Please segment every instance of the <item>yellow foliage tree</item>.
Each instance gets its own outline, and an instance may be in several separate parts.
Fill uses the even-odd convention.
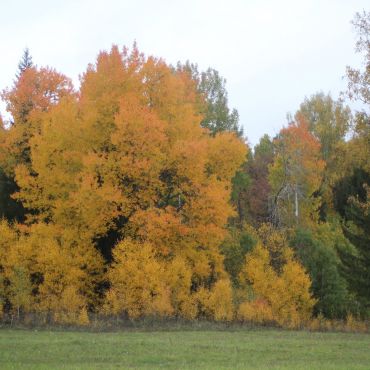
[[[37,283],[34,308],[40,311],[54,312],[58,321],[76,321],[87,309],[102,303],[93,292],[101,276],[102,260],[97,250],[102,251],[108,264],[114,257],[107,276],[111,284],[104,310],[111,313],[126,312],[131,318],[149,314],[170,315],[177,314],[190,318],[199,315],[196,293],[204,289],[212,296],[228,291],[222,257],[219,247],[227,232],[226,223],[235,212],[229,203],[232,178],[246,157],[247,147],[235,134],[225,132],[210,137],[208,130],[201,127],[200,106],[202,102],[195,83],[186,72],[172,69],[163,60],[142,55],[135,46],[131,52],[113,46],[110,52],[100,52],[95,65],[90,65],[82,78],[79,94],[73,94],[69,79],[50,71],[29,68],[21,77],[23,82],[4,94],[16,122],[6,135],[1,134],[0,161],[8,162],[7,148],[19,139],[18,126],[28,135],[20,153],[13,153],[14,163],[11,169],[19,189],[15,197],[26,208],[26,227],[14,249],[22,258],[28,275],[41,277]],[[33,81],[44,76],[50,76],[50,97],[35,88],[34,100],[25,114],[20,112],[17,97],[27,97],[27,89],[32,89]],[[231,312],[227,303],[220,312],[212,308],[212,317],[228,319]]]
[[[208,307],[212,314],[212,318],[217,321],[232,321],[234,314],[233,299],[233,295],[231,283],[229,279],[220,279],[215,283],[210,292],[210,295],[208,301]]]
[[[293,259],[292,252],[288,249],[284,250],[286,263],[283,265],[281,273],[277,273],[271,265],[271,259],[268,250],[259,243],[251,253],[247,255],[245,267],[241,273],[240,278],[243,284],[250,284],[256,299],[262,299],[263,304],[257,304],[257,302],[247,303],[243,303],[239,309],[239,317],[246,319],[254,319],[258,322],[262,322],[274,320],[281,326],[296,327],[309,320],[315,301],[311,296],[310,291],[311,282],[309,277],[300,264]],[[262,312],[251,313],[253,308],[257,310],[261,309]]]
[[[33,311],[41,313],[45,318],[49,316],[53,321],[64,323],[79,323],[81,312],[90,304],[96,303],[97,297],[94,289],[96,285],[102,278],[102,261],[98,254],[91,246],[79,245],[74,241],[69,241],[68,237],[51,225],[35,224],[29,228],[15,227],[11,228],[3,221],[1,225],[2,236],[0,242],[1,271],[2,279],[8,281],[4,290],[5,296],[19,316],[20,311],[25,312]]]
[[[256,300],[242,302],[239,306],[238,310],[237,315],[238,320],[250,322],[258,324],[270,324],[274,322],[274,316],[271,305],[265,300],[260,298],[254,299]]]
[[[11,226],[4,219],[0,223],[0,304],[3,306],[6,301],[11,304],[12,313],[16,313],[19,320],[21,312],[27,312],[32,309],[33,297],[32,298],[31,267],[35,261],[33,252],[28,248],[26,249],[22,248],[19,242],[20,236],[16,226]]]
[[[135,318],[147,315],[154,315],[167,316],[173,313],[170,296],[170,290],[166,283],[164,267],[155,257],[154,248],[148,243],[140,244],[129,239],[121,242],[116,246],[113,252],[114,261],[108,273],[108,276],[111,286],[107,296],[107,304],[111,306],[113,311],[127,313],[129,317]]]
[[[191,288],[192,288],[192,275],[193,273],[191,268],[184,258],[178,256],[165,265],[166,281],[171,290],[171,303],[174,308],[176,314],[187,319],[191,320],[196,318],[198,314],[198,306]]]

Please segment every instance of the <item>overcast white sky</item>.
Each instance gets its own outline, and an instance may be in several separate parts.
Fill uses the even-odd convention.
[[[254,145],[264,133],[275,134],[286,122],[286,112],[294,113],[304,98],[318,91],[330,92],[335,99],[346,84],[343,78],[346,65],[358,66],[361,59],[354,52],[355,35],[350,22],[356,11],[370,8],[369,0],[278,0],[226,0],[181,0],[112,0],[96,1],[90,0],[30,1],[0,0],[0,42],[1,48],[0,89],[11,85],[24,47],[29,47],[35,63],[40,66],[49,65],[69,76],[78,86],[78,77],[85,69],[89,62],[94,62],[98,52],[114,44],[131,46],[135,39],[142,52],[164,58],[169,63],[189,60],[198,64],[201,70],[210,66],[218,70],[227,80],[230,106],[236,108],[240,114],[240,121],[250,142]]]

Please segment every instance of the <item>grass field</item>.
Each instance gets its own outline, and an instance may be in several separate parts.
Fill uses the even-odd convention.
[[[106,333],[60,331],[35,331],[0,329],[0,369],[130,369],[134,368],[203,369],[370,369],[370,334],[332,333],[318,333],[270,330],[249,330],[223,331],[210,330],[192,331],[125,331]]]

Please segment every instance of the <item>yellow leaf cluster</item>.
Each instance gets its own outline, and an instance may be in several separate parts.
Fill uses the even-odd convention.
[[[279,273],[273,269],[269,252],[264,246],[258,244],[251,253],[247,255],[245,267],[241,273],[240,279],[244,283],[250,284],[256,297],[257,301],[243,303],[239,308],[239,317],[259,322],[276,321],[279,325],[291,327],[296,327],[310,319],[315,301],[311,296],[310,291],[311,282],[309,277],[300,264],[294,260],[291,252],[287,251],[285,257],[286,262],[282,267],[282,271]],[[253,313],[253,310],[262,311]]]

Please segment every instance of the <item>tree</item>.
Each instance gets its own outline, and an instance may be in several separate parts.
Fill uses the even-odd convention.
[[[322,203],[320,207],[320,216],[322,220],[326,219],[329,215],[333,213],[333,201],[332,193],[334,184],[340,174],[342,166],[343,160],[338,161],[338,153],[346,146],[345,139],[349,131],[352,119],[351,112],[348,106],[343,106],[342,102],[333,100],[330,95],[325,95],[322,93],[318,93],[305,99],[296,115],[302,115],[307,119],[309,131],[319,140],[321,147],[321,158],[326,162],[326,166],[323,175],[321,184],[318,193],[322,199]]]
[[[62,97],[72,95],[73,90],[71,81],[63,75],[50,68],[43,68],[39,69],[32,66],[29,54],[26,54],[20,64],[22,72],[18,74],[16,81],[11,89],[6,89],[2,92],[1,97],[5,101],[7,110],[11,115],[12,118],[10,126],[6,129],[0,129],[0,188],[3,190],[0,202],[0,214],[11,220],[15,219],[19,221],[23,221],[25,216],[25,211],[20,203],[14,201],[13,196],[19,189],[14,179],[17,166],[23,165],[29,168],[31,160],[30,145],[31,138],[40,132],[40,127],[41,115],[53,106],[57,105]]]
[[[235,132],[240,138],[243,134],[243,130],[239,123],[239,115],[236,109],[230,110],[228,106],[228,94],[226,88],[226,79],[221,76],[217,70],[210,68],[203,72],[199,73],[197,65],[187,62],[183,65],[179,62],[177,66],[177,71],[182,72],[184,71],[188,73],[196,84],[198,92],[201,94],[202,99],[199,103],[200,107],[200,111],[203,116],[201,123],[202,127],[209,129],[212,135],[214,135],[220,132]]]
[[[350,297],[347,288],[347,282],[340,273],[341,263],[335,247],[330,245],[315,238],[310,231],[302,229],[297,229],[293,238],[290,242],[301,262],[308,272],[312,281],[312,291],[313,295],[317,300],[315,307],[315,315],[320,313],[329,318],[345,318],[349,312],[350,303]],[[333,244],[333,238],[331,237],[330,243]]]
[[[243,130],[239,123],[239,116],[236,109],[230,110],[228,106],[228,96],[226,88],[226,80],[215,69],[209,68],[205,71],[200,73],[198,70],[198,66],[187,61],[184,65],[178,62],[175,72],[179,74],[186,74],[195,84],[198,94],[196,101],[196,108],[202,117],[201,126],[209,130],[210,134],[213,136],[223,132],[229,132],[234,133],[239,137],[243,137]],[[231,197],[233,205],[237,208],[238,217],[229,220],[230,225],[234,225],[238,224],[240,228],[247,218],[246,199],[246,194],[250,185],[250,178],[246,170],[246,163],[249,159],[250,151],[248,155],[240,168],[236,171],[232,180],[232,192]]]
[[[269,221],[269,198],[271,191],[271,187],[269,183],[269,167],[272,163],[274,159],[274,147],[273,143],[268,135],[264,135],[254,149],[254,154],[252,159],[248,164],[248,171],[252,183],[248,192],[249,214],[251,221],[257,226],[262,223]]]
[[[364,111],[356,113],[355,120],[354,135],[346,145],[344,151],[346,159],[342,165],[342,178],[337,179],[334,190],[334,202],[337,210],[343,218],[343,231],[346,236],[356,248],[355,253],[349,253],[345,251],[342,255],[346,275],[351,287],[361,302],[366,315],[369,316],[370,298],[369,293],[370,289],[369,285],[370,269],[369,231],[370,220],[369,216],[370,156],[370,123],[369,112]],[[364,108],[368,110],[370,102],[370,12],[363,11],[362,13],[357,13],[352,23],[357,31],[356,51],[364,54],[364,71],[347,67],[348,88],[347,94],[351,99],[359,100],[364,104]]]
[[[70,79],[50,68],[27,67],[23,66],[24,70],[19,75],[15,81],[13,87],[3,90],[0,97],[5,101],[7,110],[10,114],[12,118],[10,127],[6,132],[2,141],[0,149],[0,165],[7,175],[14,175],[14,169],[17,164],[28,164],[30,160],[30,149],[29,142],[32,136],[40,131],[40,114],[47,111],[58,103],[62,97],[73,95],[73,87]],[[29,61],[23,61],[29,64]]]
[[[31,56],[28,48],[27,47],[24,51],[22,58],[19,63],[18,66],[18,72],[16,75],[17,79],[19,79],[22,73],[26,70],[33,67],[33,65],[32,56]]]
[[[287,128],[282,129],[277,137],[274,141],[275,154],[274,161],[269,167],[269,180],[272,190],[272,197],[270,203],[270,209],[272,220],[276,225],[283,225],[290,226],[310,222],[317,218],[317,213],[320,203],[320,199],[314,197],[321,184],[323,171],[326,163],[320,158],[320,144],[316,138],[309,132],[307,123],[303,116],[298,116],[296,122],[292,122]]]
[[[16,231],[4,219],[0,219],[0,236],[1,234],[0,243],[0,318],[2,317],[4,312],[9,309],[10,301],[9,292],[8,288],[10,284],[10,274],[8,260],[12,247],[16,242],[18,238]]]
[[[154,308],[151,312],[175,312],[186,317],[195,317],[199,312],[197,304],[207,307],[209,315],[230,317],[226,302],[223,313],[212,307],[212,296],[228,290],[227,285],[217,282],[227,279],[219,246],[227,234],[226,225],[234,210],[229,202],[232,178],[246,156],[247,146],[232,132],[222,132],[212,135],[200,125],[201,118],[198,107],[199,95],[194,82],[186,72],[175,72],[160,59],[143,56],[137,49],[120,51],[114,46],[111,51],[100,53],[95,66],[90,66],[82,78],[78,100],[73,94],[63,96],[48,108],[37,113],[38,129],[29,140],[30,162],[17,165],[15,171],[19,191],[15,196],[27,208],[27,224],[48,225],[54,232],[56,242],[62,237],[62,251],[57,250],[54,239],[50,243],[50,248],[55,251],[55,261],[61,261],[53,269],[61,272],[60,282],[68,282],[66,265],[71,264],[71,275],[75,276],[69,283],[73,289],[65,292],[64,288],[50,301],[46,300],[48,289],[54,289],[51,280],[45,280],[45,301],[49,310],[56,310],[56,301],[64,305],[69,295],[75,304],[73,316],[89,303],[80,292],[80,267],[68,262],[74,245],[77,250],[93,255],[94,245],[115,266],[109,276],[112,286],[107,299],[112,313],[121,310],[133,317],[147,313],[146,306]],[[122,286],[120,275],[126,276],[121,265],[133,264],[135,269],[145,264],[146,255],[153,263],[159,284],[165,291],[161,299],[152,301],[146,299],[154,290],[141,282],[144,293],[139,297],[137,306],[125,296],[136,289],[128,286],[121,291],[117,287]],[[173,271],[176,264],[185,274],[173,273],[171,279],[161,273],[168,268]],[[122,306],[115,298],[124,297],[128,306]],[[93,260],[86,261],[86,269],[94,268]],[[126,256],[126,247],[130,249],[130,254]],[[50,268],[45,264],[44,272]]]
[[[245,259],[246,254],[251,251],[257,242],[253,234],[247,226],[241,230],[235,227],[229,227],[229,232],[222,244],[221,247],[222,254],[224,255],[224,263],[225,269],[229,275],[232,282],[235,286],[239,286],[239,275],[243,267]]]
[[[116,246],[113,252],[113,257],[114,261],[109,271],[108,276],[111,286],[107,295],[108,299],[107,304],[115,308],[115,312],[111,309],[109,313],[122,313],[127,313],[130,318],[135,318],[146,315],[156,315],[165,316],[172,315],[174,310],[171,303],[171,291],[165,275],[165,265],[159,262],[155,257],[155,250],[149,243],[139,244],[127,239]]]
[[[236,109],[234,109],[230,112],[228,105],[228,98],[225,86],[226,80],[220,76],[216,70],[210,68],[206,71],[201,73],[199,84],[199,91],[206,96],[206,102],[207,104],[205,113],[205,117],[202,122],[202,126],[208,128],[214,135],[218,132],[227,131],[235,132],[241,136],[242,134],[242,130],[239,125],[239,116]]]
[[[18,318],[22,312],[26,313],[30,311],[36,312],[45,318],[54,322],[69,323],[78,323],[81,318],[80,316],[84,309],[99,304],[99,295],[95,290],[102,279],[102,259],[91,244],[83,243],[71,237],[69,230],[61,229],[51,224],[34,224],[29,227],[22,225],[10,225],[3,220],[0,224],[1,237],[0,242],[0,280],[4,282],[3,290],[0,285],[0,293],[5,292],[4,300],[6,310],[17,313]]]
[[[231,225],[237,225],[242,228],[243,223],[250,220],[249,213],[250,215],[249,198],[248,200],[249,189],[251,185],[251,178],[248,172],[247,164],[251,157],[250,152],[248,152],[248,158],[247,160],[236,173],[232,181],[232,187],[231,200],[233,204],[237,211],[237,218],[229,221]]]
[[[23,221],[24,215],[24,210],[21,203],[15,201],[11,196],[14,193],[19,190],[13,178],[10,174],[5,172],[3,168],[8,168],[7,163],[8,159],[8,153],[7,149],[4,145],[6,141],[8,132],[0,116],[0,219],[5,218],[8,220],[12,220]]]
[[[55,105],[61,97],[72,93],[72,85],[69,79],[53,70],[49,68],[43,68],[39,69],[33,65],[28,49],[26,49],[18,67],[19,71],[17,75],[12,88],[5,89],[1,94],[1,98],[5,101],[7,110],[11,115],[10,127],[5,128],[3,123],[0,129],[0,185],[1,189],[0,214],[8,218],[9,220],[16,219],[20,221],[24,219],[24,210],[20,203],[13,200],[11,195],[19,189],[14,180],[15,167],[20,164],[29,164],[30,160],[30,148],[29,143],[30,139],[39,129],[38,113],[48,110],[51,105]]]
[[[343,261],[345,274],[352,290],[362,304],[365,310],[370,307],[370,288],[369,284],[370,270],[370,256],[369,239],[370,231],[369,227],[370,223],[370,211],[369,213],[370,195],[369,187],[370,185],[370,178],[369,173],[360,169],[356,169],[354,175],[344,178],[336,184],[335,193],[335,204],[337,210],[344,220],[343,225],[343,230],[345,235],[355,247],[355,252],[345,250],[341,251],[341,257]]]
[[[362,71],[347,66],[348,89],[347,94],[352,99],[357,99],[363,102],[367,107],[370,103],[370,12],[363,11],[362,13],[356,13],[356,14],[352,23],[357,33],[356,51],[360,53],[364,53],[364,70]]]
[[[370,185],[363,185],[367,195],[363,201],[358,197],[349,197],[349,206],[346,210],[346,218],[349,222],[345,225],[344,230],[345,234],[347,237],[357,249],[357,254],[353,256],[346,254],[346,268],[350,267],[350,272],[347,270],[349,274],[349,278],[351,285],[357,293],[359,298],[364,302],[366,308],[370,309],[370,224]]]
[[[239,310],[239,317],[246,320],[256,317],[256,313],[249,317],[250,311],[249,306],[259,300],[264,303],[261,305],[254,305],[255,309],[262,308],[267,315],[264,319],[277,322],[279,325],[291,327],[299,327],[303,323],[310,319],[315,300],[311,297],[310,290],[311,282],[309,277],[300,264],[294,260],[292,252],[288,247],[281,251],[284,255],[285,262],[282,266],[281,272],[277,272],[271,265],[270,252],[263,246],[258,243],[251,253],[247,254],[246,259],[245,266],[240,275],[241,281],[250,285],[254,294],[254,299],[250,302],[246,302],[242,304]]]
[[[336,145],[340,142],[344,142],[345,137],[349,130],[351,121],[351,113],[349,107],[344,107],[340,101],[334,101],[330,95],[325,95],[322,93],[318,93],[308,98],[306,98],[300,107],[296,115],[302,114],[308,122],[308,128],[320,142],[322,157],[327,163],[335,153]]]
[[[8,220],[24,221],[24,217],[25,211],[21,203],[12,198],[11,195],[18,191],[19,189],[16,184],[11,177],[7,176],[4,172],[0,166],[0,218],[4,218]]]
[[[26,311],[30,309],[32,300],[32,289],[33,289],[28,271],[26,271],[24,267],[20,266],[14,266],[9,277],[10,284],[8,288],[9,296],[9,300],[17,314],[18,321],[20,319],[20,315],[22,309]]]
[[[71,95],[73,91],[73,87],[70,79],[51,68],[47,68],[28,67],[23,71],[15,81],[13,87],[4,90],[1,95],[6,104],[6,109],[12,115],[12,125],[24,124],[30,120],[30,114],[33,113],[46,111],[52,106],[58,103],[63,96]]]

